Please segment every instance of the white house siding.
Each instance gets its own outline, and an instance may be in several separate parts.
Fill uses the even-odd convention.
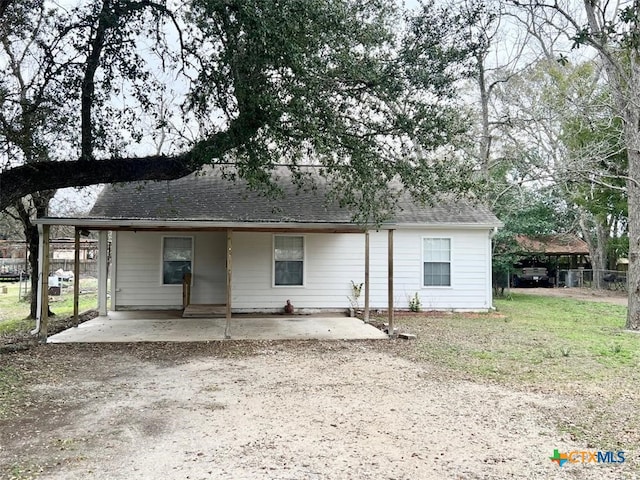
[[[279,311],[288,299],[299,309],[348,309],[352,280],[357,283],[364,282],[364,234],[339,234],[321,233],[305,234],[304,286],[273,287],[273,234],[262,232],[233,232],[232,249],[233,253],[232,304],[234,311]],[[408,308],[409,298],[417,292],[424,309],[484,310],[491,307],[489,240],[489,230],[454,229],[450,230],[405,229],[394,232],[395,308]],[[182,286],[162,286],[160,277],[162,233],[150,232],[117,232],[116,308],[175,308],[181,305]],[[225,303],[225,254],[226,232],[174,233],[170,236],[194,236],[194,243],[192,303]],[[422,241],[424,237],[450,238],[452,252],[451,287],[422,287]],[[374,309],[385,309],[387,305],[387,231],[371,232],[370,306]],[[364,288],[359,303],[364,305]]]
[[[351,280],[362,282],[364,278],[364,234],[304,234],[304,286],[273,286],[273,233],[234,232],[233,237],[233,262],[232,305],[235,310],[280,310],[288,298],[296,308],[320,309],[347,309],[349,305],[347,297],[351,294]]]
[[[116,231],[117,238],[115,291],[116,301],[116,309],[179,308],[182,304],[182,285],[162,285],[161,271],[162,261],[162,237],[167,236],[185,236],[194,238],[192,266],[193,276],[191,303],[221,304],[226,301],[226,273],[225,269],[226,253],[226,234],[222,232],[173,232],[169,233]]]
[[[485,310],[491,308],[492,302],[490,283],[491,275],[490,242],[488,229],[404,229],[394,231],[394,303],[397,308],[409,308],[409,298],[417,293],[422,305],[422,310]],[[451,287],[423,287],[422,252],[423,238],[451,238]],[[385,308],[387,304],[387,240],[388,232],[371,233],[371,256],[372,260],[371,275],[371,304],[373,308]]]

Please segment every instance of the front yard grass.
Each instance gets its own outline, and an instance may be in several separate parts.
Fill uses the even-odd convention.
[[[640,404],[640,333],[625,332],[626,307],[564,298],[514,294],[510,300],[496,300],[497,311],[486,314],[465,314],[427,313],[412,316],[398,315],[399,329],[417,334],[417,341],[400,343],[397,352],[401,355],[442,368],[453,378],[482,382],[491,382],[527,391],[558,394],[567,399],[567,408],[549,414],[559,428],[592,448],[636,451],[640,450],[640,416],[637,409]]]
[[[571,299],[523,295],[514,295],[512,300],[496,300],[497,312],[488,314],[445,314],[436,316],[400,318],[408,330],[420,330],[417,355],[421,359],[445,366],[464,373],[506,383],[529,384],[541,387],[552,385],[560,387],[575,381],[611,379],[634,372],[640,363],[640,335],[624,331],[626,307]]]
[[[35,327],[35,321],[28,318],[30,305],[28,300],[19,298],[20,291],[18,282],[0,284],[0,292],[3,292],[2,287],[6,287],[7,293],[0,293],[0,335],[23,335]],[[67,317],[73,314],[73,284],[65,284],[59,296],[49,296],[51,310],[59,318]],[[97,304],[97,280],[93,278],[80,278],[79,312],[95,309]]]

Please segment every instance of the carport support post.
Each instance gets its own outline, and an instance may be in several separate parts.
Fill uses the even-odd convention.
[[[78,227],[75,227],[74,262],[74,288],[73,307],[73,311],[74,325],[78,326],[79,320],[79,293],[80,271],[80,231]]]
[[[48,282],[49,278],[50,260],[49,261],[50,249],[50,225],[44,224],[42,231],[43,241],[42,256],[41,260],[42,264],[42,274],[41,283],[42,287],[41,294],[41,305],[40,322],[38,335],[40,343],[46,343],[47,339],[48,322],[49,302],[48,292],[49,288]]]
[[[108,264],[108,231],[102,230],[99,233],[98,247],[99,251],[98,272],[98,312],[100,316],[107,316],[107,286]]]
[[[370,297],[369,299],[370,291],[369,279],[370,275],[370,236],[369,231],[365,231],[365,262],[364,285],[364,321],[369,323],[370,309]]]
[[[226,312],[225,339],[231,339],[230,333],[232,292],[232,229],[227,229],[226,262]]]
[[[394,270],[393,254],[394,248],[393,244],[394,230],[389,228],[388,233],[388,333],[390,336],[394,336],[394,286],[393,282]]]

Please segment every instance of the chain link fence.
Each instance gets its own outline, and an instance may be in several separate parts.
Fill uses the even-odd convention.
[[[30,274],[30,265],[23,259],[1,258],[0,261],[0,274],[10,275],[11,274],[19,275],[21,273],[25,273]],[[97,259],[80,259],[79,272],[81,276],[96,277],[97,275]],[[50,259],[49,273],[52,273],[58,270],[69,271],[74,271],[74,261],[65,259]]]
[[[605,270],[577,269],[570,269],[568,270],[560,270],[557,272],[556,283],[558,287],[567,287],[588,288],[627,291],[627,271]]]

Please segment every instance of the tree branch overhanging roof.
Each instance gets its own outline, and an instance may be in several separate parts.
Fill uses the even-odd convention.
[[[296,227],[319,225],[357,227],[360,231],[365,227],[354,222],[354,212],[342,207],[331,197],[329,186],[318,177],[302,183],[296,182],[288,171],[281,170],[277,172],[275,184],[280,191],[270,195],[252,189],[242,180],[230,181],[217,170],[206,169],[201,173],[188,176],[177,180],[154,182],[139,182],[106,186],[99,196],[89,215],[83,219],[68,219],[70,224],[82,225],[151,225],[155,222],[159,225],[225,226],[249,226],[288,225]],[[420,204],[404,193],[399,196],[396,211],[379,227],[388,228],[392,225],[417,226],[459,226],[495,228],[502,224],[486,207],[466,201],[449,199],[430,206]],[[46,219],[40,223],[56,223],[54,219]]]

